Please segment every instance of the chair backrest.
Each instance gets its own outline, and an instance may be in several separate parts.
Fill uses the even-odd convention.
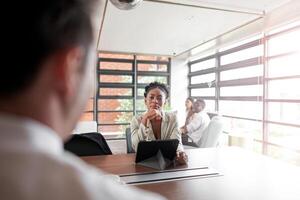
[[[101,134],[96,132],[91,132],[93,133],[73,134],[69,140],[65,142],[64,146],[65,150],[69,151],[73,153],[78,156],[85,156],[104,155],[108,155],[112,154],[112,153],[105,139]]]
[[[126,137],[127,152],[128,153],[135,153],[134,149],[132,147],[131,134],[131,130],[128,126],[128,129],[127,127],[125,131]]]
[[[214,116],[211,120],[208,126],[204,132],[203,135],[200,140],[198,146],[201,148],[212,147],[216,147],[220,136],[223,131],[223,126],[222,117],[220,116]]]

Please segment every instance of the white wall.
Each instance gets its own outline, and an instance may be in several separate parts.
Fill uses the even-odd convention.
[[[185,119],[185,99],[187,98],[188,94],[188,88],[187,90],[188,84],[188,79],[187,74],[188,76],[188,70],[187,61],[184,59],[176,58],[172,58],[171,67],[171,106],[172,110],[177,111],[178,123],[179,121],[179,126],[183,126]]]

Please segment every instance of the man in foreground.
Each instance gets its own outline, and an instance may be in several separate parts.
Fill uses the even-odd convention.
[[[90,93],[93,63],[88,62],[96,59],[91,56],[95,50],[93,46],[93,29],[91,21],[93,2],[89,0],[52,0],[36,1],[32,0],[8,3],[5,7],[16,16],[12,17],[7,27],[3,27],[6,39],[10,42],[8,46],[4,46],[5,52],[3,63],[9,63],[1,73],[0,80],[0,187],[1,199],[37,199],[41,200],[50,199],[114,199],[134,199],[145,200],[162,199],[160,196],[139,190],[132,187],[122,185],[110,179],[103,173],[85,164],[84,162],[63,150],[63,139],[66,139],[73,129],[85,106]],[[27,50],[18,52],[19,48]]]

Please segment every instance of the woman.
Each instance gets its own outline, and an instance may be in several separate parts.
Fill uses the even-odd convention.
[[[194,98],[192,97],[188,97],[185,102],[186,112],[186,117],[184,126],[180,127],[181,133],[184,128],[184,127],[188,125],[192,119],[194,114],[193,109]],[[182,134],[182,143],[185,145],[189,144],[188,143],[188,136],[186,134]]]
[[[153,82],[145,87],[144,97],[144,101],[147,108],[146,112],[140,116],[134,117],[131,123],[132,145],[136,152],[139,141],[146,140],[154,140],[177,139],[179,140],[179,145],[178,145],[176,161],[180,164],[187,164],[187,155],[184,153],[183,148],[181,141],[181,134],[179,133],[177,119],[176,114],[172,113],[167,113],[163,111],[163,108],[169,95],[169,92],[167,88],[163,83]]]
[[[185,102],[186,110],[186,114],[185,125],[186,125],[191,121],[193,114],[194,114],[193,109],[194,98],[190,97],[188,97]]]

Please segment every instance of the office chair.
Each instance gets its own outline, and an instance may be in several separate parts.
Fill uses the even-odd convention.
[[[127,153],[135,153],[134,149],[132,147],[131,134],[131,130],[130,128],[126,128],[125,132],[126,136]]]
[[[224,125],[222,121],[222,117],[220,116],[214,116],[211,120],[208,126],[204,132],[198,144],[199,148],[215,147],[217,146],[218,142],[220,136],[223,131],[223,127]]]
[[[106,155],[111,155],[112,153],[104,137],[99,133],[95,132],[90,132],[92,133],[74,134],[73,134],[69,140],[65,142],[64,147],[64,149],[78,156],[85,156]]]

